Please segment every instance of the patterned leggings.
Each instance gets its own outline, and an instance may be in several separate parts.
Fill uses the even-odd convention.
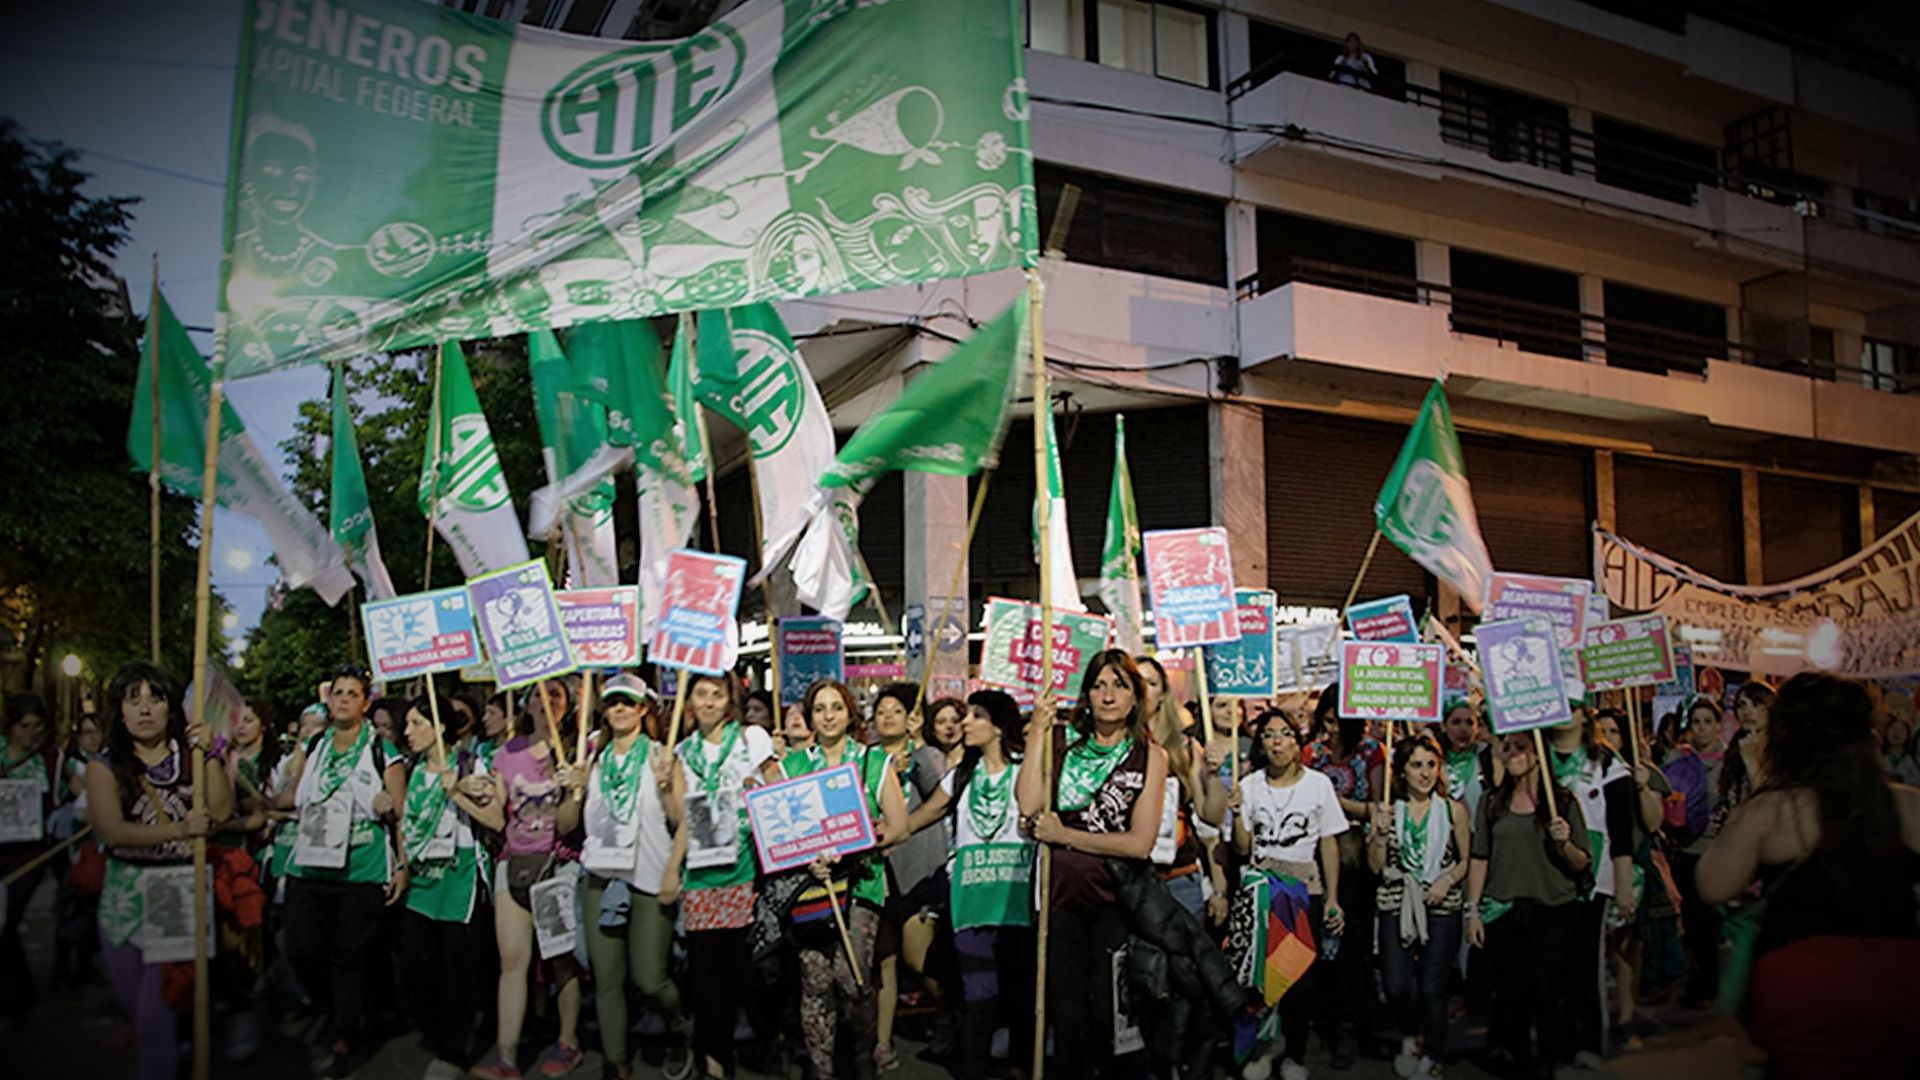
[[[873,963],[880,913],[858,903],[850,905],[847,912],[848,930],[863,982],[856,987],[844,948],[837,934],[821,946],[800,948],[801,976],[800,1021],[815,1077],[835,1077],[834,1056],[837,1019],[844,1022],[849,1032],[855,1078],[870,1080],[876,1072],[877,1006]]]

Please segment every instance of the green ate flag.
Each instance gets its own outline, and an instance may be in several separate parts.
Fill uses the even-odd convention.
[[[1481,534],[1443,382],[1436,380],[1427,394],[1396,461],[1376,500],[1376,524],[1381,533],[1427,570],[1456,588],[1473,612],[1481,611],[1493,573],[1489,552]]]

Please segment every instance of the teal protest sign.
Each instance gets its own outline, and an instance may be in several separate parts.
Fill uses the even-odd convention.
[[[1013,0],[849,2],[748,0],[688,38],[638,41],[564,35],[415,0],[250,0],[244,7],[229,176],[218,351],[231,376],[431,343],[912,283],[1033,264],[1038,260],[1021,22]]]
[[[1224,696],[1267,697],[1276,692],[1275,593],[1266,590],[1236,589],[1235,600],[1240,638],[1236,641],[1203,646],[1202,651],[1206,664],[1207,684],[1212,693]]]

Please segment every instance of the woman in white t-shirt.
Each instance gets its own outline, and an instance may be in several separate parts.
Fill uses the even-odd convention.
[[[1344,930],[1345,918],[1338,901],[1340,861],[1336,837],[1348,830],[1348,818],[1327,775],[1302,766],[1299,734],[1278,710],[1268,710],[1253,721],[1252,771],[1228,794],[1236,850],[1269,875],[1302,883],[1309,897],[1309,920],[1321,954]],[[1304,1080],[1307,1027],[1314,1010],[1316,960],[1286,991],[1279,1003],[1285,1058],[1280,1068],[1283,1080]],[[1268,1076],[1267,1054],[1257,1051],[1242,1074],[1250,1080]]]
[[[963,759],[942,781],[935,793],[910,815],[909,828],[916,832],[952,814],[954,843],[949,869],[950,909],[964,1004],[957,1075],[962,1080],[979,1080],[991,1075],[990,1049],[998,1000],[1006,994],[1012,1048],[1031,1047],[1034,941],[1032,931],[1032,875],[1035,847],[1021,830],[1014,792],[1025,728],[1015,700],[1000,690],[980,690],[971,695],[962,728]]]
[[[685,777],[660,739],[665,733],[645,730],[642,722],[658,727],[663,718],[653,691],[632,674],[620,674],[609,680],[601,694],[607,738],[590,767],[583,817],[583,923],[595,984],[595,1005],[610,1077],[623,1080],[631,1075],[627,1011],[628,981],[667,1025],[671,1036],[662,1073],[670,1080],[685,1080],[693,1071],[688,1025],[682,1014],[678,989],[668,974],[674,914],[680,880],[679,865],[685,854],[685,837],[680,828]]]

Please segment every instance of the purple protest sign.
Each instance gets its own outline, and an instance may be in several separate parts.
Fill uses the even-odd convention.
[[[1560,663],[1561,655],[1554,626],[1544,618],[1482,622],[1475,630],[1484,675],[1490,718],[1495,732],[1502,735],[1563,724],[1572,717]]]
[[[545,565],[535,560],[468,580],[466,588],[501,690],[512,689],[577,670]]]

